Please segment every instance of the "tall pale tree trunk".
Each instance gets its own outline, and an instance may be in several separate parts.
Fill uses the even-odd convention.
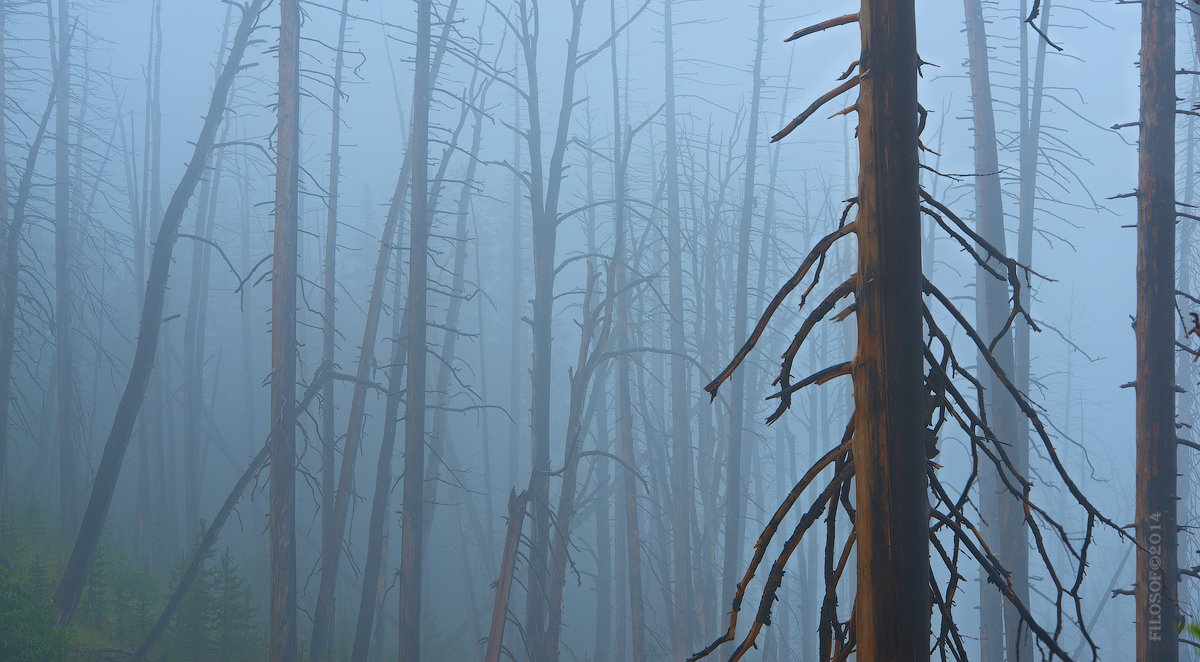
[[[340,133],[344,52],[349,0],[343,0],[340,11],[338,39],[335,60],[331,106],[332,119],[324,258],[322,322],[322,365],[331,370],[335,360],[337,332],[336,327],[336,271],[338,216],[340,178]],[[333,531],[335,492],[335,382],[331,380],[324,386],[321,402],[321,511],[322,559],[340,554],[340,536],[335,537]],[[331,595],[327,600],[328,606],[319,613],[315,611],[312,644],[310,648],[311,660],[322,662],[328,659],[334,624],[334,599]]]
[[[336,348],[336,270],[340,172],[340,148],[342,87],[344,63],[344,52],[349,0],[343,0],[339,16],[338,44],[336,49],[333,82],[330,154],[324,258],[322,322],[322,363],[329,368],[334,365]],[[333,509],[335,478],[335,450],[336,444],[335,421],[335,388],[332,380],[324,387],[321,403],[321,435],[322,555],[336,553],[329,548],[330,521]],[[322,660],[313,649],[313,660]],[[320,625],[329,630],[331,621]]]
[[[53,83],[37,131],[32,139],[18,187],[15,202],[5,205],[3,248],[0,278],[0,495],[8,492],[8,483],[3,472],[8,442],[8,418],[11,406],[12,392],[12,370],[16,345],[15,340],[15,323],[20,276],[19,264],[21,236],[26,221],[25,209],[32,191],[32,180],[38,155],[47,133],[49,122],[55,106],[58,86]],[[0,143],[5,138],[0,133]]]
[[[916,660],[928,658],[930,624],[928,506],[923,414],[923,344],[920,210],[918,205],[917,66],[915,3],[911,0],[864,0],[859,14],[862,42],[860,95],[857,102],[860,167],[857,229],[859,247],[857,300],[858,348],[852,366],[856,411],[853,451],[857,500],[857,658],[863,660]]]
[[[366,662],[370,646],[376,611],[380,609],[380,595],[386,584],[386,543],[389,530],[388,511],[392,486],[392,464],[407,356],[408,332],[407,319],[404,309],[404,291],[400,286],[401,261],[398,256],[393,302],[392,351],[389,370],[388,393],[385,404],[385,415],[368,530],[368,544],[363,570],[363,582],[355,634],[351,652],[351,662]],[[397,226],[389,237],[394,237],[398,255],[403,249],[403,231]],[[398,193],[400,199],[392,204],[398,208],[404,204],[403,193]],[[398,191],[407,191],[405,186]]]
[[[297,655],[296,497],[295,492],[296,435],[297,311],[297,289],[300,132],[299,102],[300,12],[299,0],[280,0],[280,25],[278,51],[277,153],[276,158],[271,333],[271,420],[270,451],[271,459],[269,517],[270,598],[268,656],[270,662],[295,662]]]
[[[964,0],[975,135],[976,213],[980,235],[1000,251],[1005,251],[1005,229],[986,30],[981,0]],[[1013,590],[1024,605],[1029,603],[1029,563],[1022,502],[1006,490],[992,465],[981,469],[981,499],[987,502],[981,512],[994,516],[987,523],[986,536],[1011,576]],[[1015,607],[1001,600],[997,589],[981,581],[981,658],[1000,662],[999,651],[1006,651],[1009,659],[1032,659],[1032,641],[1028,628],[1021,628],[1020,616]],[[1028,469],[1028,445],[1016,445],[1017,427],[1016,403],[1008,396],[1001,378],[988,368],[987,375],[980,375],[989,385],[986,398],[991,426],[1001,444],[1005,444],[1014,469],[1024,477]],[[977,268],[977,311],[985,337],[991,340],[1003,329],[1008,317],[1008,284]],[[1014,372],[1012,337],[1006,332],[996,343],[992,353],[1006,374]],[[1001,616],[1004,629],[1003,649],[1000,637]],[[1010,476],[1008,482],[1017,483],[1017,478]]]
[[[78,454],[74,410],[76,403],[71,335],[72,321],[71,245],[72,235],[70,204],[70,50],[71,31],[68,0],[58,0],[57,66],[60,70],[54,80],[58,88],[55,127],[55,176],[54,195],[55,219],[55,336],[56,414],[59,460],[60,525],[64,539],[69,539],[76,531],[78,524]]]
[[[1170,662],[1178,659],[1178,588],[1176,488],[1177,452],[1174,387],[1175,227],[1176,223],[1174,155],[1176,97],[1175,78],[1175,3],[1170,0],[1144,0],[1141,5],[1140,111],[1137,241],[1137,304],[1135,330],[1137,353],[1136,401],[1136,526],[1138,543],[1135,594],[1136,608],[1136,659],[1140,662]]]
[[[664,20],[665,75],[666,97],[666,172],[668,239],[669,316],[671,397],[671,517],[675,614],[675,630],[673,638],[673,656],[677,659],[686,658],[693,646],[693,610],[691,560],[691,510],[694,499],[692,473],[690,398],[684,322],[682,250],[682,235],[680,218],[678,146],[675,103],[672,1],[667,0],[663,6]]]
[[[431,90],[430,79],[430,27],[433,0],[417,0],[417,42],[414,87],[413,130],[411,145],[413,157],[412,202],[408,307],[406,312],[409,325],[405,406],[405,465],[401,519],[401,561],[399,583],[399,662],[419,662],[421,631],[424,471],[427,344],[427,272],[429,231],[428,133]]]
[[[746,454],[743,445],[744,429],[747,425],[745,370],[734,374],[732,383],[729,438],[727,464],[725,543],[722,570],[722,610],[731,605],[740,573],[743,543],[745,536],[745,496],[743,492],[743,464]],[[749,269],[757,158],[759,110],[762,86],[761,72],[765,39],[765,0],[760,0],[758,10],[758,32],[752,78],[752,91],[748,126],[745,165],[746,170],[738,231],[738,256],[735,283],[737,289],[734,304],[733,338],[744,338],[747,334],[748,306],[750,295]]]

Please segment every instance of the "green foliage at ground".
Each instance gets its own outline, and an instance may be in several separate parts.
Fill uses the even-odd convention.
[[[2,571],[0,575],[0,660],[15,662],[60,662],[66,659],[72,648],[71,638],[67,633],[57,627],[50,613],[48,602],[34,602],[17,582],[10,571]]]
[[[71,626],[65,631],[57,628],[52,617],[50,600],[71,548],[62,540],[53,515],[37,501],[16,499],[0,515],[0,561],[7,570],[0,570],[0,660],[19,662],[88,662],[105,657],[104,652],[135,650],[160,614],[189,559],[182,555],[170,577],[157,576],[144,561],[125,554],[111,538],[103,541]],[[217,557],[207,559],[202,571],[151,656],[158,662],[215,662],[219,660],[265,660],[265,648],[262,623],[253,604],[252,590],[228,549]]]

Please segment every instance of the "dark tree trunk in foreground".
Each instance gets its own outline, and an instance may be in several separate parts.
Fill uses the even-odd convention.
[[[1135,329],[1137,352],[1136,407],[1136,526],[1138,543],[1136,585],[1136,659],[1140,662],[1168,662],[1178,659],[1177,604],[1178,587],[1176,493],[1177,453],[1174,387],[1175,213],[1175,3],[1170,0],[1143,0],[1142,7],[1141,60],[1141,100],[1138,185],[1137,306]]]
[[[401,519],[401,561],[399,581],[399,662],[420,662],[422,563],[424,523],[423,514],[427,337],[427,271],[430,222],[428,211],[428,131],[431,90],[430,81],[430,30],[432,0],[418,0],[417,44],[415,68],[412,148],[413,162],[410,268],[407,317],[409,325],[405,406],[405,465]]]
[[[864,660],[917,660],[928,657],[930,623],[928,506],[923,415],[923,393],[921,236],[918,199],[917,64],[915,9],[913,0],[863,0],[860,16],[862,43],[860,96],[858,102],[860,167],[857,230],[859,249],[857,290],[858,348],[852,367],[856,408],[853,444],[857,500],[857,658]]]
[[[54,598],[59,623],[64,626],[70,622],[92,565],[125,454],[153,367],[159,337],[172,253],[178,229],[187,205],[202,175],[224,112],[232,83],[241,65],[241,60],[264,0],[254,0],[244,13],[230,54],[217,84],[191,160],[164,214],[152,255],[137,338],[137,345],[127,385],[120,399],[96,474],[89,503],[85,511],[75,543]]]
[[[271,459],[269,517],[270,541],[270,596],[268,657],[271,662],[295,662],[297,653],[297,594],[295,517],[296,407],[295,391],[298,349],[296,337],[297,309],[299,129],[299,73],[300,11],[299,0],[280,0],[281,17],[278,52],[278,105],[273,272],[272,280],[271,353],[271,418],[270,451]]]

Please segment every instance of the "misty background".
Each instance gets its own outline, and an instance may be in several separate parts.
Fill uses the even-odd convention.
[[[693,606],[674,604],[672,423],[665,176],[663,3],[591,0],[582,9],[580,52],[600,49],[575,75],[559,213],[555,259],[549,467],[562,469],[585,304],[600,306],[614,245],[614,72],[627,155],[627,318],[629,382],[621,387],[616,354],[604,359],[588,387],[580,464],[562,614],[561,660],[626,660],[631,630],[622,471],[636,472],[647,659],[675,659],[678,613],[693,612],[686,648],[693,653],[725,631],[721,554],[725,547],[730,388],[712,403],[703,389],[742,345],[732,326],[737,298],[746,296],[751,325],[818,238],[833,230],[857,182],[856,115],[829,116],[853,103],[857,91],[845,92],[779,143],[770,137],[827,90],[858,56],[858,28],[834,28],[788,44],[783,40],[805,25],[858,10],[854,1],[766,3],[758,132],[748,135],[759,12],[757,1],[677,0],[672,5],[690,453]],[[20,261],[0,552],[34,601],[50,600],[68,556],[133,359],[144,276],[134,258],[137,245],[149,256],[163,211],[186,169],[241,12],[215,0],[71,0],[69,161],[72,239],[64,272],[56,259],[54,120],[32,175]],[[443,425],[427,450],[422,651],[427,660],[483,659],[511,498],[531,485],[531,324],[535,282],[529,190],[530,151],[515,131],[529,131],[528,78],[511,30],[520,7],[510,0],[434,2],[433,45],[453,4],[453,20],[430,109],[430,177],[445,177],[430,228],[428,428]],[[93,575],[71,626],[79,659],[105,659],[95,650],[135,650],[170,596],[196,540],[262,446],[270,428],[271,275],[278,13],[270,4],[253,33],[200,188],[186,209],[173,256],[154,370],[99,543],[103,583]],[[1114,197],[1137,188],[1137,128],[1110,129],[1138,119],[1138,9],[1094,0],[1056,0],[1050,5],[1045,74],[1034,253],[1033,318],[1030,392],[1070,472],[1094,505],[1121,526],[1133,521],[1134,459],[1134,341],[1136,200]],[[413,130],[415,2],[348,0],[341,88],[333,372],[356,375],[382,233]],[[334,600],[330,659],[351,659],[393,355],[409,281],[407,238],[392,251],[368,381],[334,380],[333,473],[323,476],[323,392],[298,416],[296,508],[299,641],[307,656],[322,573],[323,519],[341,466],[354,389],[364,389],[363,419]],[[784,418],[767,427],[777,359],[805,318],[789,299],[747,361],[744,471],[735,481],[745,496],[741,567],[778,501],[813,461],[836,445],[849,412],[848,379],[801,390]],[[301,38],[298,396],[322,365],[333,90],[341,2],[303,0]],[[921,183],[968,222],[975,218],[975,153],[962,2],[917,2],[921,103],[928,110]],[[152,659],[264,659],[269,599],[267,469],[250,482],[204,566],[208,593],[218,597],[222,550],[235,565],[247,633],[236,658],[188,624],[217,628],[219,610],[188,601],[151,652]],[[17,191],[54,77],[59,2],[4,1],[4,177],[7,192]],[[1019,33],[1029,29],[1016,2],[984,2],[1010,247],[1017,245]],[[1127,543],[1101,530],[1089,555],[1082,601],[1103,660],[1133,658],[1133,598],[1108,593],[1134,581]],[[786,576],[772,627],[747,659],[816,660],[816,616],[802,594],[818,591],[820,525]],[[572,4],[545,0],[538,6],[537,76],[546,164],[559,119]],[[371,636],[371,660],[395,657],[404,422],[392,460],[380,613]],[[974,315],[975,264],[925,218],[924,269],[971,319]],[[820,323],[793,370],[797,378],[853,356],[853,321]],[[1085,516],[1035,450],[1030,475],[1040,504],[1080,538]],[[72,406],[59,412],[56,295],[63,273],[69,279]],[[530,578],[525,551],[517,561],[505,647],[520,660]],[[978,634],[979,569],[964,560],[956,623],[966,633]],[[948,427],[938,443],[941,476],[969,472],[968,444]],[[808,301],[818,302],[853,270],[853,241],[837,251]],[[749,283],[739,290],[737,228],[743,208],[752,207]],[[1186,12],[1179,12],[1178,69],[1199,70]],[[1181,459],[1181,525],[1192,523],[1195,466]],[[1034,560],[1032,610],[1052,620],[1044,572]],[[1177,161],[1183,164],[1197,121],[1179,116]],[[744,196],[747,141],[757,142],[753,199]],[[615,460],[622,423],[634,439],[632,467]],[[1180,567],[1196,566],[1196,538],[1180,536]],[[1183,108],[1200,99],[1193,76],[1178,76]],[[63,481],[77,485],[73,518],[64,516]],[[841,587],[839,614],[848,617],[853,585]],[[1196,582],[1184,579],[1182,600],[1197,605]],[[974,355],[969,339],[952,334],[961,357]],[[1072,652],[1082,638],[1068,624],[1063,646]],[[1196,177],[1179,167],[1180,198]],[[400,236],[407,237],[408,203],[401,199]],[[60,441],[63,416],[74,437],[66,451]],[[558,504],[561,479],[551,475],[549,495]],[[77,457],[70,473],[62,472],[64,451]]]

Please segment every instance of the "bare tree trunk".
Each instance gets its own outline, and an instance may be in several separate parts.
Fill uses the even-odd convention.
[[[441,363],[435,384],[436,403],[429,443],[432,452],[427,461],[425,471],[424,500],[427,505],[425,513],[424,536],[428,539],[435,516],[439,468],[445,461],[447,453],[454,454],[449,437],[447,409],[450,405],[450,381],[456,356],[462,305],[465,298],[465,273],[468,243],[467,222],[475,179],[482,136],[483,114],[477,110],[473,112],[474,120],[470,150],[467,155],[467,166],[454,213],[455,217],[454,258],[443,340],[439,358]],[[470,87],[476,95],[469,104],[475,108],[486,107],[487,82],[479,89],[473,80]],[[441,173],[451,159],[451,153],[448,149],[443,156]],[[469,501],[474,497],[464,493],[463,498]],[[450,465],[452,471],[456,465]],[[471,510],[475,509],[472,501]]]
[[[0,368],[3,385],[0,385],[0,508],[7,506],[10,490],[7,462],[8,432],[8,411],[9,373],[7,369]],[[7,119],[0,112],[0,237],[9,242],[9,229],[11,224],[9,200],[10,190],[8,184],[9,166],[7,148]],[[7,72],[8,62],[5,37],[8,9],[6,3],[0,1],[0,108],[7,104]],[[6,272],[7,250],[0,251],[0,310],[4,308],[5,294],[4,280]],[[4,327],[0,327],[0,346],[4,345],[10,335]],[[7,352],[0,360],[7,357]]]
[[[742,482],[745,453],[743,446],[743,433],[746,423],[745,403],[746,397],[745,370],[734,374],[732,387],[730,431],[727,464],[727,484],[725,542],[722,571],[722,608],[731,604],[740,572],[742,551],[745,535],[745,501]],[[734,303],[734,317],[733,338],[745,338],[747,333],[748,305],[750,288],[749,275],[750,248],[755,189],[755,176],[757,160],[758,120],[762,83],[761,75],[765,33],[765,0],[760,0],[758,11],[758,33],[752,77],[752,93],[747,137],[746,170],[738,235],[738,258],[735,282],[738,290]]]
[[[544,160],[538,67],[537,3],[520,0],[517,9],[517,38],[523,50],[527,90],[524,96],[529,126],[525,134],[530,152],[529,176],[531,209],[534,286],[532,313],[533,356],[531,375],[531,424],[533,477],[530,484],[533,539],[528,566],[526,624],[527,650],[535,660],[543,660],[547,610],[548,576],[547,568],[551,521],[549,506],[550,437],[552,346],[556,243],[560,198],[574,97],[574,84],[578,67],[579,41],[583,9],[583,2],[572,2],[572,22],[568,39],[560,109],[555,129],[555,137],[548,164]]]
[[[663,7],[664,17],[665,76],[666,94],[666,164],[669,300],[670,315],[669,328],[671,356],[671,473],[672,495],[671,514],[675,612],[674,658],[683,659],[690,653],[694,640],[691,559],[691,507],[694,501],[692,467],[690,399],[684,323],[682,251],[682,235],[680,217],[678,154],[675,107],[672,1],[667,0]]]
[[[522,350],[525,324],[522,320],[524,272],[523,262],[524,250],[521,223],[522,184],[519,176],[514,175],[512,183],[512,249],[510,337],[509,403],[508,412],[512,419],[509,437],[508,482],[511,488],[518,484],[519,461],[522,435],[521,380]],[[513,167],[516,172],[521,172],[521,135],[513,132]],[[522,127],[520,95],[514,95],[514,126]],[[514,61],[514,82],[519,85],[519,69]],[[515,47],[514,60],[518,55]]]
[[[508,509],[508,524],[501,564],[497,582],[488,640],[488,646],[485,656],[485,662],[499,662],[503,644],[503,635],[506,623],[509,619],[508,606],[512,584],[514,577],[519,544],[526,508],[530,498],[527,491],[518,496],[513,490],[510,494]]]
[[[857,657],[864,660],[928,658],[930,624],[928,508],[923,412],[921,231],[918,199],[917,66],[915,4],[912,0],[863,0],[860,16],[862,47],[860,94],[858,102],[860,167],[857,233],[859,245],[857,303],[859,339],[853,370],[856,416],[853,444],[857,498]]]
[[[407,359],[407,347],[409,337],[403,290],[400,286],[401,262],[400,256],[403,251],[403,232],[397,221],[408,191],[408,168],[403,168],[396,190],[385,231],[390,227],[391,233],[383,236],[393,238],[396,247],[396,282],[393,299],[392,352],[390,362],[388,388],[379,458],[376,465],[376,478],[368,527],[368,545],[363,570],[363,584],[351,657],[351,662],[365,662],[369,652],[372,630],[376,623],[375,612],[379,608],[386,575],[386,543],[388,532],[388,514],[392,484],[392,465],[401,397]]]
[[[71,333],[72,326],[71,247],[72,235],[70,205],[70,145],[69,138],[70,116],[70,49],[71,32],[68,13],[68,0],[58,0],[57,65],[60,73],[55,78],[58,99],[55,124],[55,328],[56,414],[59,460],[60,525],[63,538],[68,540],[78,528],[78,486],[76,433],[74,416],[75,390]]]
[[[636,467],[634,446],[629,347],[630,304],[628,294],[624,292],[628,281],[625,264],[629,258],[626,253],[626,185],[627,153],[622,131],[621,97],[617,67],[617,50],[615,42],[611,48],[611,61],[613,88],[614,122],[613,148],[615,197],[614,212],[614,251],[612,263],[616,274],[615,290],[618,294],[616,310],[618,365],[617,373],[619,446],[621,458],[628,467]],[[646,661],[645,616],[642,580],[641,545],[637,501],[637,479],[627,470],[620,472],[625,520],[625,535],[629,606],[631,618],[630,644],[633,662]],[[611,5],[612,37],[617,35],[616,1],[612,0]]]
[[[430,98],[430,26],[433,0],[417,0],[417,45],[415,69],[412,147],[413,160],[412,210],[407,318],[409,322],[405,408],[405,468],[403,486],[401,561],[399,584],[399,636],[400,662],[420,662],[422,583],[422,560],[424,525],[423,506],[427,341],[427,279],[428,243],[431,220],[429,216],[428,141]]]
[[[314,628],[311,649],[313,655],[326,655],[332,639],[333,609],[341,550],[355,478],[355,468],[364,431],[367,385],[375,364],[375,352],[387,273],[392,251],[386,242],[380,242],[357,365],[357,381],[353,390],[338,482],[329,529],[323,548],[331,553],[323,554],[320,586],[314,610],[314,622],[323,626]],[[395,232],[415,160],[410,141],[382,235],[391,238]],[[431,67],[430,80],[436,80],[451,25],[456,2],[451,1]],[[435,202],[428,202],[432,209]]]
[[[295,391],[297,366],[297,289],[300,134],[299,100],[300,12],[299,0],[280,0],[281,18],[278,49],[277,166],[275,181],[275,201],[271,333],[271,421],[270,453],[272,460],[270,483],[270,600],[268,657],[271,662],[295,662],[297,655],[297,596],[295,506],[296,423],[297,419]]]
[[[336,348],[336,273],[338,214],[340,175],[340,143],[342,88],[347,17],[349,0],[343,0],[339,16],[339,28],[333,80],[330,162],[324,254],[322,364],[330,367],[334,364]],[[335,389],[332,381],[325,386],[321,404],[321,496],[323,558],[340,552],[335,547],[341,543],[331,536],[331,518],[333,511],[335,483]],[[324,640],[331,640],[335,609],[331,603],[328,617],[321,623],[314,623],[314,641],[318,630],[328,633]],[[327,660],[329,650],[318,651],[315,642],[311,650],[313,660]]]
[[[338,213],[340,176],[340,142],[342,87],[345,43],[348,12],[348,0],[343,0],[340,12],[338,37],[333,80],[330,162],[324,254],[322,354],[321,363],[329,369],[334,365],[336,346],[336,272]],[[321,402],[321,512],[322,558],[326,559],[340,554],[341,537],[333,535],[335,491],[335,383],[331,381],[325,385]],[[330,643],[333,637],[334,613],[334,599],[330,595],[326,600],[328,607],[320,611],[314,611],[314,625],[310,652],[312,661],[321,662],[328,659]]]
[[[980,234],[1002,254],[1005,250],[1005,228],[985,24],[980,0],[964,0],[975,133],[976,195],[977,222]],[[999,558],[1011,575],[1012,587],[1022,604],[1029,604],[1029,565],[1023,503],[1004,489],[994,467],[982,469],[981,499],[996,502],[989,543],[999,550]],[[999,651],[1005,650],[1009,659],[1032,659],[1032,641],[1028,628],[1021,628],[1018,610],[1006,600],[1003,604],[1004,648],[1000,648],[1000,594],[990,584],[981,583],[981,639],[984,658],[1000,662]],[[1008,454],[1014,468],[1022,477],[1028,473],[1028,445],[1016,445],[1017,427],[1016,402],[1007,395],[1002,379],[988,368],[986,377],[990,384],[986,396],[992,428],[1000,442],[1008,444]],[[988,339],[993,339],[1003,330],[1008,318],[1008,283],[995,278],[981,267],[977,271],[977,308],[982,318],[980,327]],[[1005,374],[1012,374],[1014,370],[1012,337],[1007,332],[995,342],[992,352]]]
[[[1176,223],[1174,153],[1176,88],[1175,83],[1175,3],[1168,0],[1145,0],[1142,4],[1139,164],[1138,179],[1137,311],[1135,325],[1137,349],[1136,428],[1137,456],[1136,525],[1138,542],[1136,596],[1136,659],[1140,662],[1169,662],[1178,659],[1178,586],[1176,493],[1177,451],[1174,388],[1175,227]]]
[[[92,564],[115,488],[119,472],[146,389],[156,352],[172,252],[183,213],[201,177],[225,109],[229,90],[240,65],[247,41],[261,11],[263,0],[255,0],[245,11],[226,65],[218,82],[192,157],[164,215],[152,256],[139,329],[137,347],[126,388],[121,397],[97,472],[91,495],[73,549],[54,598],[59,623],[64,625],[70,622]]]

